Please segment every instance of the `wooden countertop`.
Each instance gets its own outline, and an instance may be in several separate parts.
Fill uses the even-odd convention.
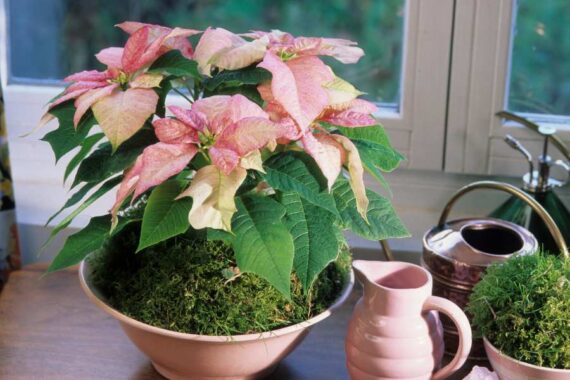
[[[0,296],[0,380],[36,379],[81,380],[97,379],[116,380],[162,379],[143,354],[138,351],[125,336],[116,321],[90,303],[80,288],[76,268],[44,276],[45,265],[33,265],[13,273]],[[354,291],[344,306],[331,317],[315,326],[304,342],[289,356],[283,361],[270,379],[343,380],[348,379],[345,363],[344,348],[344,337],[353,306],[360,295],[360,291]]]

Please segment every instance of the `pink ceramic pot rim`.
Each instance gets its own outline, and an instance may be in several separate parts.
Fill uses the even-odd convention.
[[[490,350],[494,355],[494,356],[498,356],[504,359],[515,363],[518,365],[529,368],[542,371],[555,373],[560,374],[565,374],[570,375],[570,370],[568,369],[552,368],[539,366],[517,360],[509,356],[504,354],[496,348],[493,344],[488,341],[486,337],[483,337],[484,344],[486,349]]]
[[[81,287],[91,301],[107,313],[116,319],[133,327],[153,333],[180,339],[196,341],[219,342],[223,343],[252,341],[260,339],[264,339],[281,336],[303,330],[325,319],[331,315],[334,310],[344,303],[351,293],[355,282],[353,270],[351,268],[349,278],[340,295],[332,305],[327,310],[316,316],[303,322],[290,326],[262,333],[226,336],[216,336],[182,333],[173,331],[149,325],[129,317],[121,313],[104,302],[102,296],[95,290],[91,288],[91,284],[86,278],[86,272],[88,269],[88,265],[84,259],[79,266],[79,276]]]

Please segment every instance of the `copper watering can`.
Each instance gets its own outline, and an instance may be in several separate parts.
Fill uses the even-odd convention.
[[[553,237],[562,255],[568,257],[569,253],[563,236],[553,219],[536,200],[523,191],[509,184],[491,181],[480,181],[468,185],[457,191],[444,208],[437,225],[426,232],[423,238],[422,266],[430,272],[433,278],[433,294],[451,300],[464,310],[473,288],[489,265],[506,260],[515,255],[535,253],[539,247],[537,240],[527,229],[510,222],[487,217],[447,220],[453,206],[464,195],[476,189],[492,189],[506,192],[523,201],[542,219]],[[441,318],[444,330],[445,352],[452,354],[457,350],[459,338],[457,330],[451,321],[442,314]],[[486,358],[482,340],[474,338],[470,359],[482,360]],[[388,260],[393,260],[393,256],[386,241],[380,241]]]

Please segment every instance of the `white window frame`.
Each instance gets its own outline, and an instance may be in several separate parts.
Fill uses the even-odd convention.
[[[394,144],[408,159],[403,166],[410,169],[441,170],[443,166],[443,158],[448,77],[453,10],[453,0],[408,0],[406,4],[406,15],[404,29],[404,42],[401,87],[401,96],[398,114],[393,115],[379,113],[379,118],[388,131]]]
[[[506,122],[495,116],[496,112],[507,109],[513,24],[516,13],[516,0],[474,0],[472,1],[457,1],[456,5],[450,78],[450,95],[445,158],[445,171],[456,173],[485,174],[519,176],[528,170],[528,166],[520,154],[507,146],[503,140],[505,135],[509,134],[521,140],[535,155],[539,154],[543,140],[535,133],[516,123]],[[566,141],[570,141],[570,129],[568,125],[568,118],[554,115],[527,115],[535,122],[554,125],[558,130],[557,135]]]
[[[406,5],[401,90],[401,98],[398,111],[381,111],[378,116],[388,130],[394,144],[409,160],[404,164],[407,168],[441,170],[443,162],[446,98],[450,48],[453,0],[407,0]],[[23,139],[18,137],[32,130],[44,111],[46,102],[61,91],[63,87],[30,85],[11,83],[9,76],[9,56],[5,0],[0,0],[0,72],[4,94],[12,165],[14,176],[19,223],[40,224],[62,204],[68,196],[61,183],[63,169],[67,161],[65,156],[55,168],[48,144],[37,140],[45,131]],[[88,217],[102,213],[109,205],[110,199],[105,199],[103,206],[91,207],[74,225],[83,225]]]

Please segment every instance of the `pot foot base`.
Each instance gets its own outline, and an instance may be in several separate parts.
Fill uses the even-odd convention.
[[[226,376],[207,376],[197,375],[189,373],[182,373],[172,369],[163,366],[157,363],[151,362],[156,371],[164,377],[170,380],[260,380],[265,378],[271,374],[276,370],[278,364],[275,365],[255,374],[243,376],[234,376],[230,375]]]

